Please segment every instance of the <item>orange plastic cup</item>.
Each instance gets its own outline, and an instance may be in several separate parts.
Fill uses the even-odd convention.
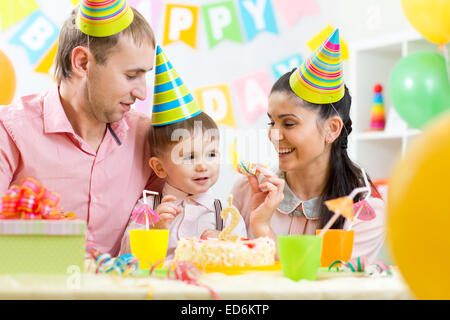
[[[352,254],[354,239],[354,230],[346,231],[348,230],[334,229],[329,229],[323,236],[322,244],[321,263],[321,267],[329,267],[334,261],[341,260],[345,262],[350,260]],[[316,236],[320,233],[321,229],[316,229]]]

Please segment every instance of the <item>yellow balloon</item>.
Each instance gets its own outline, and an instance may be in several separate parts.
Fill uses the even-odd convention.
[[[398,162],[392,175],[388,193],[387,235],[393,259],[398,266],[402,275],[417,299],[450,299],[450,192],[450,113],[448,112],[432,122],[408,149],[403,160]]]
[[[417,31],[422,34],[425,38],[434,43],[442,45],[448,43],[450,40],[450,0],[402,0],[402,8],[408,20]]]
[[[16,77],[14,69],[10,61],[6,55],[0,50],[0,105],[6,105],[10,103],[13,99],[16,87]]]

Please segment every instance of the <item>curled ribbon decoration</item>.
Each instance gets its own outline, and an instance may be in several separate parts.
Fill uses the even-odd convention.
[[[199,283],[198,280],[202,272],[193,264],[189,262],[185,261],[177,261],[170,267],[168,273],[167,277],[170,279],[180,280],[190,285],[193,285],[205,288],[209,291],[215,300],[220,300],[219,296],[213,289],[206,285]],[[169,271],[173,268],[173,272]],[[173,273],[173,277],[169,276]]]
[[[376,261],[372,264],[368,265],[367,262],[367,258],[364,256],[358,257],[347,262],[340,260],[335,261],[329,266],[328,271],[343,272],[359,273],[363,272],[369,275],[393,275],[390,269],[384,262],[380,261]],[[341,265],[341,268],[338,266]]]
[[[138,223],[143,224],[145,223],[147,231],[149,228],[149,220],[151,225],[157,222],[160,218],[159,214],[157,212],[150,208],[151,207],[147,204],[143,204],[132,212],[132,219],[136,221]]]
[[[100,274],[115,273],[124,276],[135,273],[139,269],[139,265],[138,260],[134,255],[130,254],[124,254],[124,255],[112,258],[109,253],[102,253],[94,247],[86,247],[87,253],[95,260],[96,266],[95,274],[102,273]]]
[[[20,186],[12,185],[2,197],[0,215],[0,219],[25,219],[29,220],[38,219],[53,219],[76,218],[73,213],[65,216],[59,206],[59,195],[48,190],[36,180],[31,178],[26,178],[22,181]]]

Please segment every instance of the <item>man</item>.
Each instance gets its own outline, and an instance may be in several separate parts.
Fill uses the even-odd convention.
[[[4,194],[11,185],[18,185],[23,178],[30,177],[37,179],[48,189],[61,195],[60,204],[64,212],[72,211],[79,217],[87,221],[88,231],[88,240],[102,252],[108,252],[114,256],[118,253],[120,241],[134,207],[144,189],[159,191],[163,182],[157,178],[147,164],[150,154],[147,135],[151,121],[148,117],[130,109],[135,99],[146,99],[146,85],[145,74],[153,68],[155,41],[151,27],[139,13],[121,0],[107,9],[116,6],[122,8],[115,15],[119,20],[126,16],[128,20],[120,24],[121,31],[114,27],[110,36],[95,37],[81,32],[83,26],[93,26],[89,22],[84,25],[82,18],[90,18],[94,11],[90,12],[88,6],[92,1],[83,1],[79,9],[75,9],[61,29],[55,63],[56,84],[46,93],[22,97],[18,104],[0,108],[0,194]]]

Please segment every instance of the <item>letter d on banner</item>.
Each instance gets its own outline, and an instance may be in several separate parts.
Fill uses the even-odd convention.
[[[228,85],[224,84],[222,85],[218,85],[199,88],[195,90],[196,99],[203,111],[211,117],[218,124],[225,125],[231,127],[236,127],[236,125],[231,102],[231,98],[229,90]]]
[[[189,6],[166,4],[165,25],[163,44],[164,45],[180,41],[184,42],[193,48],[196,48],[198,17],[199,8],[195,6]]]

